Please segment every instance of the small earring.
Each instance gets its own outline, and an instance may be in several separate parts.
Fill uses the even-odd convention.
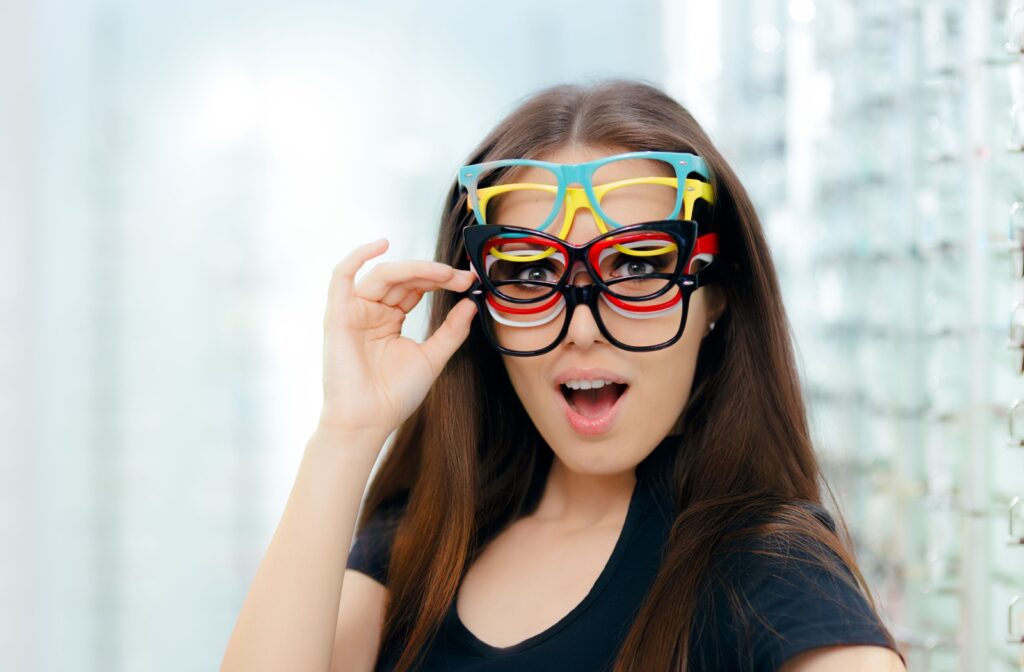
[[[715,321],[711,321],[709,325],[709,330],[713,330],[715,327]]]

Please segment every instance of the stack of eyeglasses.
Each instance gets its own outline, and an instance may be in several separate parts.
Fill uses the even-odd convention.
[[[579,164],[563,164],[521,159],[501,160],[461,167],[458,180],[468,193],[467,208],[474,211],[476,223],[463,228],[464,248],[480,280],[466,293],[477,303],[479,321],[491,346],[505,354],[522,356],[539,355],[554,349],[567,334],[574,310],[580,305],[589,308],[602,335],[615,346],[629,351],[649,351],[667,347],[678,341],[684,331],[690,296],[695,290],[717,279],[721,262],[713,262],[692,274],[687,271],[695,258],[711,259],[719,251],[715,233],[699,234],[700,225],[692,217],[697,206],[705,213],[713,198],[707,167],[701,158],[691,154],[666,152],[630,152]],[[600,234],[583,245],[566,242],[576,208],[589,207]],[[581,266],[591,282],[577,285],[575,279]]]

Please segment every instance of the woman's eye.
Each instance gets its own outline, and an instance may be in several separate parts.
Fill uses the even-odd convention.
[[[648,262],[634,259],[630,259],[620,264],[614,269],[613,276],[618,277],[624,277],[642,275],[648,274],[656,272],[655,266]]]
[[[520,281],[537,282],[554,282],[557,278],[552,277],[551,273],[545,268],[540,266],[529,266],[517,272],[515,279]]]

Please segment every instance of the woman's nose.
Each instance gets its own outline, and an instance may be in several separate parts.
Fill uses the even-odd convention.
[[[585,304],[579,304],[575,309],[566,334],[565,341],[576,345],[582,348],[589,348],[596,341],[604,339],[589,306]]]
[[[574,311],[564,341],[573,343],[582,348],[589,348],[595,341],[603,338],[594,316],[589,306],[585,304],[578,304]],[[577,266],[571,269],[569,282],[573,285],[582,285],[593,284],[593,279],[587,270],[581,263],[577,261]]]

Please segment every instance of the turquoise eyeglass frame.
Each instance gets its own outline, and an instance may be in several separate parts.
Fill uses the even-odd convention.
[[[608,216],[601,208],[591,179],[598,168],[612,162],[627,159],[652,159],[665,161],[675,168],[677,184],[676,202],[672,213],[663,219],[677,219],[684,202],[684,194],[693,188],[687,184],[688,175],[695,172],[710,184],[711,178],[705,159],[691,153],[650,151],[639,151],[613,155],[587,162],[575,164],[565,164],[527,159],[505,159],[467,165],[460,168],[457,175],[458,184],[467,191],[467,208],[473,211],[476,222],[481,225],[488,225],[479,206],[477,183],[481,172],[511,166],[533,166],[547,169],[554,173],[558,181],[554,202],[556,206],[538,229],[546,232],[560,210],[569,184],[578,183],[582,185],[591,206],[601,219],[616,228],[624,226]],[[710,185],[706,183],[704,191],[710,196]],[[710,200],[702,193],[695,196]],[[686,189],[677,187],[686,184]],[[567,229],[560,233],[567,235]]]

